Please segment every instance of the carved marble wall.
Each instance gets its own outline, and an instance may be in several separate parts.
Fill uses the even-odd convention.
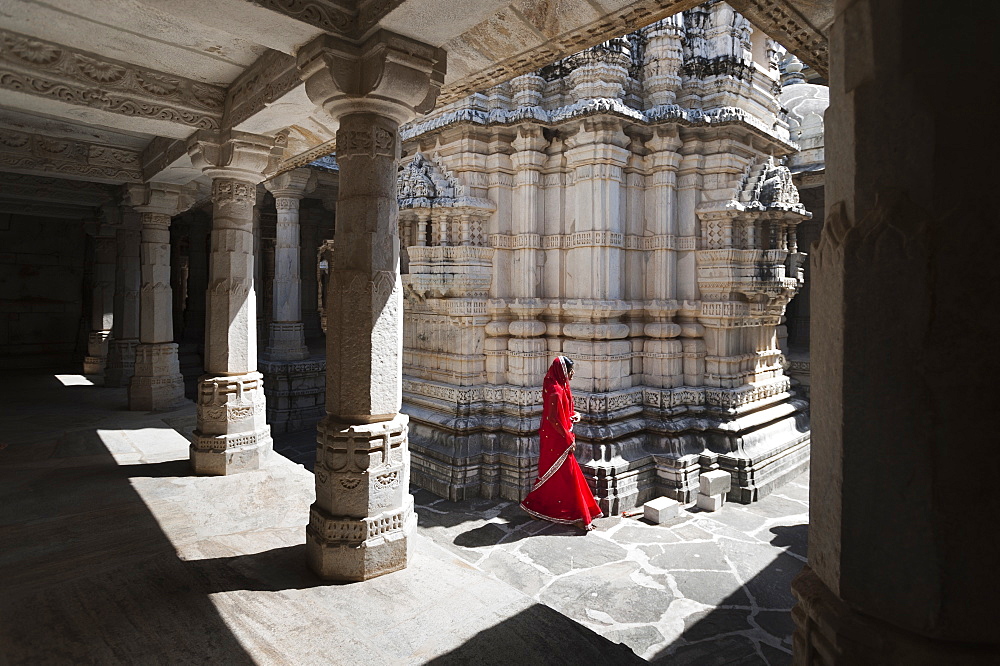
[[[450,105],[403,129],[405,155],[398,179],[405,307],[403,409],[410,416],[414,482],[444,496],[522,497],[536,474],[542,377],[553,355],[566,354],[577,360],[574,393],[583,421],[577,428],[577,456],[605,510],[616,512],[658,495],[692,500],[700,472],[723,468],[733,475],[732,499],[749,503],[808,464],[809,425],[805,402],[792,394],[780,345],[784,308],[801,285],[803,256],[796,242],[797,224],[809,218],[782,158],[796,152],[778,101],[780,49],[723,2],[710,2]]]

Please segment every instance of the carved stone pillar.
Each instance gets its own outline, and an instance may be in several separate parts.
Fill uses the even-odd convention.
[[[183,379],[179,369],[177,344],[173,342],[172,295],[170,284],[170,237],[169,228],[172,216],[177,213],[181,193],[179,189],[169,185],[152,184],[144,186],[129,187],[128,202],[140,215],[141,234],[140,255],[140,270],[141,274],[139,344],[136,348],[134,373],[129,385],[129,408],[133,410],[159,410],[171,408],[183,400]]]
[[[129,211],[123,213],[124,227],[117,230],[117,266],[114,301],[114,316],[112,340],[109,345],[108,361],[105,371],[105,387],[126,387],[134,373],[136,347],[139,343],[139,297],[141,285],[140,260],[140,243],[139,214]]]
[[[91,285],[92,289],[90,327],[88,338],[88,353],[84,361],[84,374],[103,378],[107,359],[109,341],[112,333],[115,290],[116,250],[116,239],[114,230],[102,225],[97,227],[92,237],[94,248],[94,262]]]
[[[973,95],[928,104],[926,81],[947,80],[956,91],[1000,75],[1000,66],[990,40],[968,39],[970,16],[961,12],[933,12],[901,0],[837,1],[830,36],[830,105],[825,115],[827,171],[825,224],[812,254],[812,438],[808,565],[792,583],[795,665],[884,664],[986,665],[1000,661],[1000,636],[992,611],[997,599],[1000,544],[992,518],[1000,514],[1000,497],[995,490],[1000,468],[991,414],[1000,362],[992,352],[997,340],[997,261],[970,259],[970,249],[997,247],[1000,237],[993,198],[976,194],[995,191],[996,151],[956,138],[954,119],[974,116],[981,107]],[[974,510],[955,511],[955,498],[975,498]],[[974,19],[997,22],[997,6]],[[962,460],[959,473],[944,472],[955,460]],[[881,113],[880,109],[905,109],[906,113]]]
[[[382,30],[358,47],[325,35],[299,50],[299,67],[309,97],[338,123],[337,153],[340,175],[336,237],[327,303],[328,315],[326,405],[327,415],[319,424],[315,503],[312,507],[306,536],[309,565],[324,579],[361,580],[405,568],[417,522],[409,489],[408,418],[400,413],[402,383],[402,294],[399,270],[398,217],[396,186],[400,123],[432,108],[443,77],[443,51]]]
[[[308,358],[309,353],[305,343],[301,302],[299,203],[304,194],[315,186],[315,178],[308,169],[298,169],[281,174],[264,185],[274,196],[277,213],[276,240],[274,254],[274,273],[272,299],[272,321],[269,327],[269,344],[265,351],[266,359],[276,361],[294,361]]]
[[[273,139],[234,131],[221,136],[198,132],[188,144],[193,163],[212,179],[213,213],[206,312],[205,374],[199,379],[197,424],[191,449],[191,462],[196,473],[218,475],[230,474],[261,468],[272,448],[270,429],[266,422],[266,405],[262,375],[257,370],[257,325],[254,286],[254,243],[253,224],[258,185],[268,160]]]

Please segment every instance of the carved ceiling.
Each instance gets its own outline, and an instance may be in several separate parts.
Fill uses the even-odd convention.
[[[0,170],[121,184],[150,179],[179,184],[199,176],[182,146],[196,130],[235,130],[288,137],[283,154],[276,156],[277,171],[291,168],[332,149],[334,130],[306,97],[295,63],[297,50],[324,32],[355,43],[383,28],[447,50],[448,69],[438,104],[452,101],[697,4],[698,0],[513,0],[170,0],[4,0],[0,18]],[[832,17],[832,0],[730,0],[734,6],[820,72],[826,70],[826,34]]]

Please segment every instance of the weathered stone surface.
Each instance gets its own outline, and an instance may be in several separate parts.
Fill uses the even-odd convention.
[[[649,623],[658,620],[674,597],[663,580],[650,582],[645,585],[637,584],[633,577],[639,569],[638,563],[620,562],[593,568],[558,579],[541,593],[540,600],[579,621],[593,621],[593,616],[588,614],[588,610],[596,607],[595,600],[600,600],[601,613],[607,614],[616,623]]]
[[[807,462],[809,436],[805,402],[794,400],[781,346],[784,308],[801,285],[803,256],[796,241],[797,224],[809,218],[780,156],[795,153],[777,97],[781,49],[725,3],[716,3],[658,22],[446,107],[403,128],[406,159],[397,179],[406,322],[403,354],[405,410],[411,415],[416,483],[450,499],[479,495],[521,500],[534,480],[541,379],[554,354],[577,357],[573,390],[583,421],[576,426],[579,461],[605,513],[618,513],[662,495],[687,503],[695,499],[699,473],[722,470],[733,474],[733,501],[754,502],[797,473]],[[532,5],[524,10],[543,31],[559,21],[558,14]]]

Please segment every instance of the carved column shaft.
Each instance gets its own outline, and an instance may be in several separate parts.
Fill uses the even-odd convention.
[[[299,207],[302,196],[315,182],[308,170],[299,169],[279,175],[265,185],[274,195],[277,215],[274,254],[274,272],[272,286],[272,322],[269,328],[269,343],[265,355],[269,361],[294,361],[306,359],[309,355],[305,342],[301,303],[300,246],[300,235]]]
[[[320,37],[298,51],[298,65],[309,98],[339,123],[336,158],[340,167],[336,236],[327,302],[327,349],[326,418],[319,424],[315,499],[307,531],[307,554],[311,568],[326,579],[364,580],[406,567],[416,524],[409,484],[408,418],[400,413],[402,390],[402,292],[399,271],[397,168],[399,153],[398,125],[432,108],[444,77],[444,51],[386,31],[379,31],[363,44],[348,46],[329,36]]]
[[[209,283],[206,299],[205,375],[198,382],[198,424],[191,450],[192,465],[198,474],[229,474],[261,467],[272,446],[269,428],[266,423],[266,406],[262,376],[257,370],[257,324],[254,285],[254,209],[257,189],[256,183],[235,178],[217,177],[213,179],[213,218],[209,264]]]
[[[105,233],[93,236],[94,252],[94,263],[92,277],[91,319],[88,340],[88,354],[84,362],[84,373],[90,375],[103,376],[105,369],[113,323],[115,283],[115,265],[116,242],[114,235]]]
[[[222,475],[258,469],[264,465],[272,448],[270,429],[266,422],[266,405],[262,375],[257,370],[257,306],[255,290],[255,209],[260,200],[258,187],[273,145],[273,138],[228,130],[224,134],[198,133],[189,140],[188,151],[193,163],[212,179],[213,214],[208,269],[204,358],[206,375],[200,376],[197,393],[197,426],[191,448],[192,468],[199,474]]]
[[[141,211],[140,271],[141,275],[139,335],[140,344],[136,348],[135,370],[129,386],[129,407],[134,410],[154,410],[170,408],[183,400],[183,380],[179,370],[177,346],[172,340],[172,294],[170,286],[170,214],[159,210],[136,208]]]
[[[134,373],[135,349],[139,342],[139,297],[141,285],[140,258],[140,231],[136,228],[122,228],[117,231],[117,264],[114,313],[113,338],[109,346],[108,362],[105,372],[105,386],[114,387],[126,386]]]

